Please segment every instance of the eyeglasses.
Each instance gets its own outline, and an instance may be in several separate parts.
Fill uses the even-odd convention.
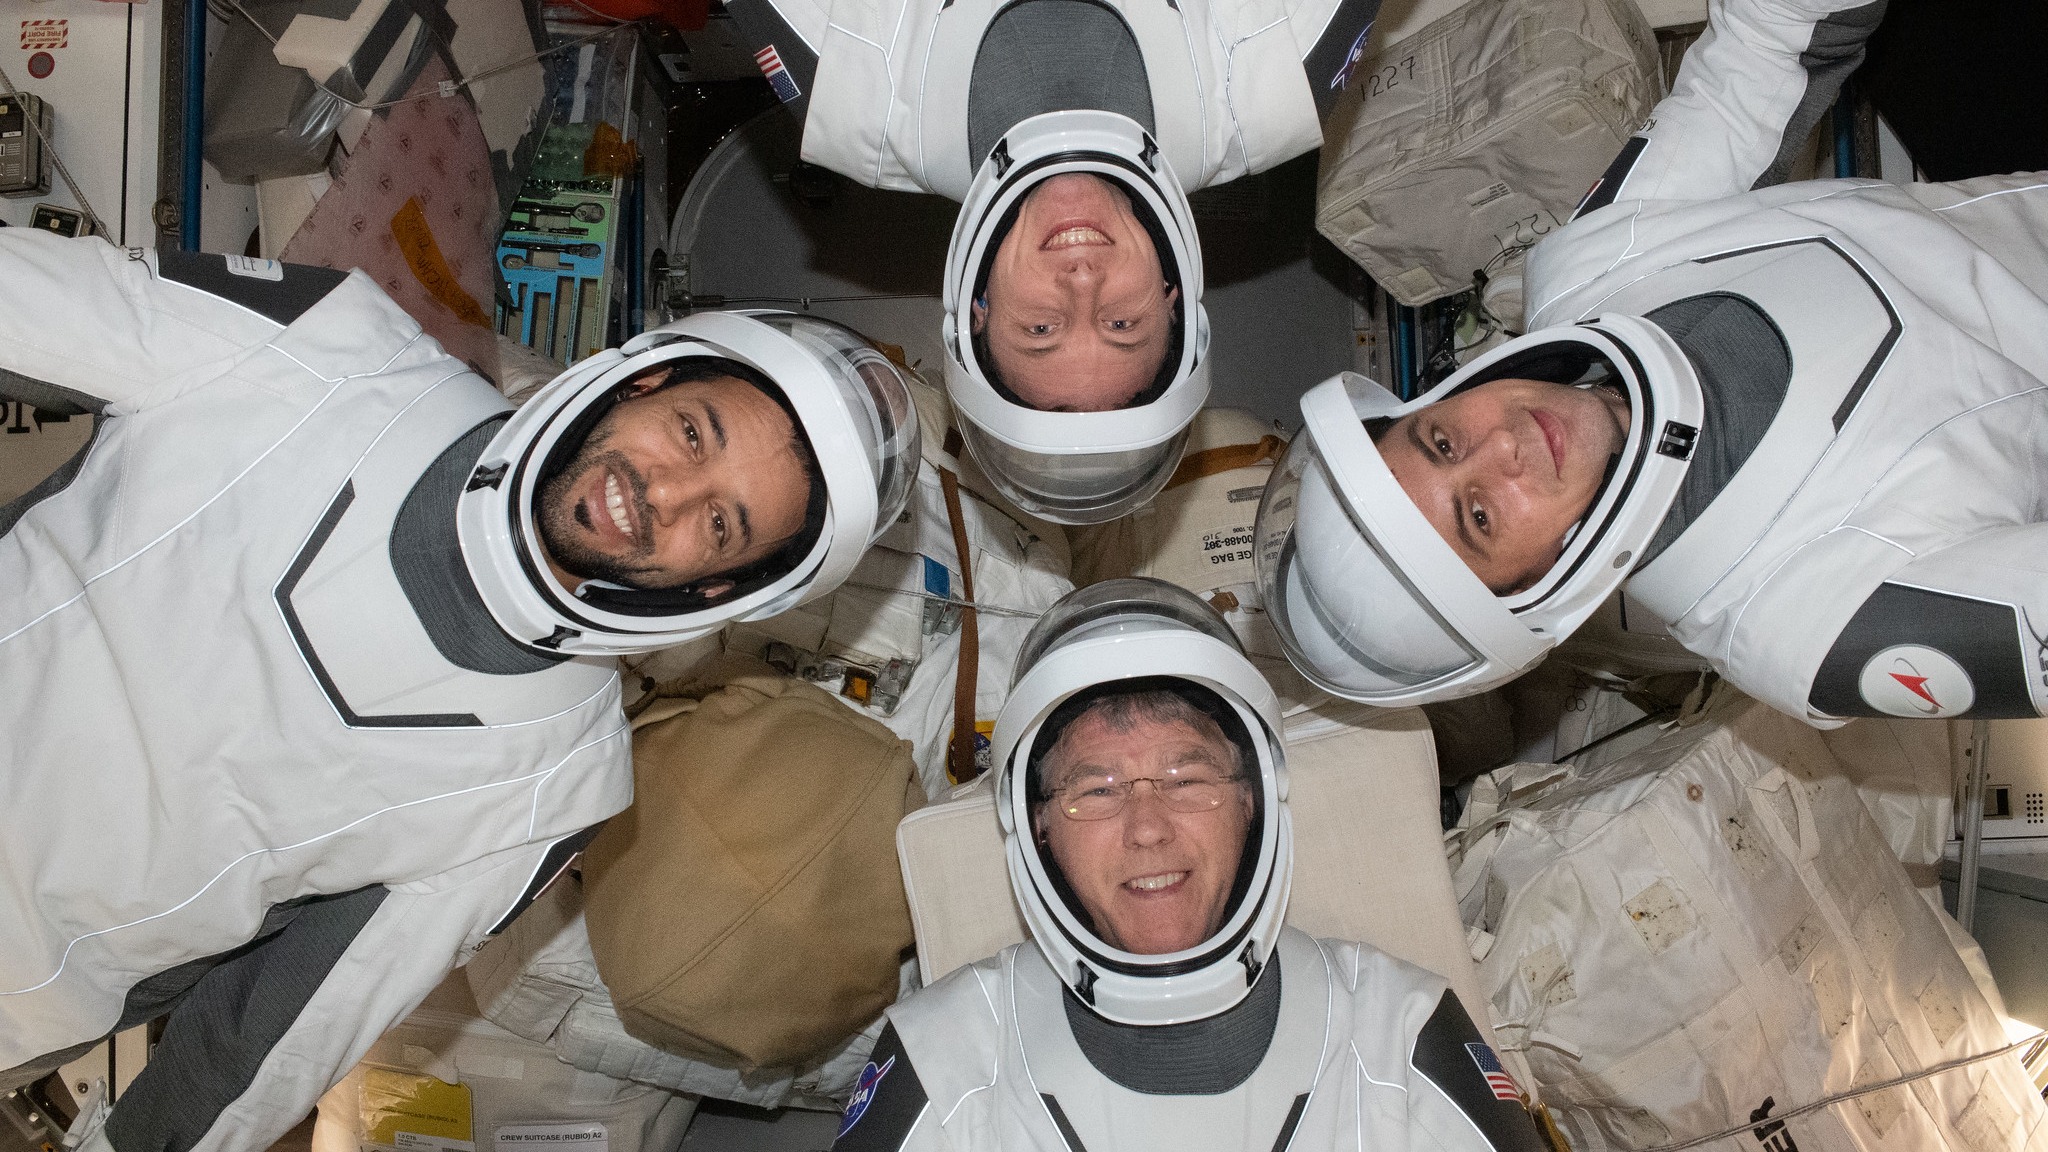
[[[1231,798],[1234,785],[1243,778],[1238,775],[1221,773],[1207,765],[1191,765],[1170,770],[1162,777],[1118,777],[1101,773],[1077,778],[1055,792],[1051,799],[1068,818],[1084,822],[1113,818],[1125,809],[1139,783],[1151,783],[1160,801],[1171,811],[1190,814],[1214,811]]]

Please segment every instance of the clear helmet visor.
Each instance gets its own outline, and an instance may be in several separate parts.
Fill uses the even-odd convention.
[[[1060,523],[1100,523],[1136,508],[1163,488],[1177,463],[1190,425],[1209,392],[1199,241],[1185,196],[1144,128],[1124,116],[1090,109],[1044,113],[1014,125],[977,175],[954,228],[944,284],[947,388],[970,453],[1008,499],[1031,514]],[[1075,315],[1052,331],[1075,262],[1090,265],[1097,282],[1131,312],[1085,324]],[[1075,240],[1085,230],[1110,243]]]
[[[920,460],[920,433],[915,404],[908,384],[898,367],[854,330],[823,318],[780,312],[754,312],[746,314],[790,338],[817,359],[837,388],[853,418],[852,432],[858,437],[875,471],[877,506],[874,536],[898,520],[906,503]]]
[[[1276,845],[1266,826],[1274,760],[1256,716],[1195,679],[1157,676],[1101,684],[1073,695],[1052,713],[1018,754],[1024,765],[1023,782],[1036,823],[1035,851],[1043,895],[1058,903],[1062,931],[1102,966],[1135,975],[1224,960],[1243,946],[1256,897],[1264,895]],[[1132,818],[1134,805],[1148,810],[1139,815],[1174,821],[1178,838],[1200,841],[1201,859],[1180,882],[1189,888],[1166,898],[1175,912],[1163,915],[1158,904],[1131,904],[1104,875],[1135,863],[1104,831]],[[1114,738],[1125,728],[1185,752],[1199,748],[1207,760],[1163,764],[1117,755],[1121,747],[1090,744],[1089,739]],[[1146,784],[1120,779],[1125,772],[1158,781]]]
[[[1148,501],[1164,487],[1179,463],[1188,435],[1185,426],[1160,443],[1125,450],[1050,452],[1012,445],[965,419],[959,429],[975,461],[1003,495],[1023,510],[1060,524],[1094,524],[1114,519]]]
[[[1241,652],[1241,646],[1229,626],[1214,609],[1189,590],[1156,579],[1129,577],[1097,582],[1064,595],[1036,623],[1023,641],[1013,668],[1012,688],[1053,648],[1096,636],[1132,636],[1181,630],[1202,634]]]
[[[1325,689],[1355,700],[1402,692],[1466,672],[1482,660],[1407,581],[1339,494],[1309,434],[1298,435],[1267,484],[1258,515],[1255,544],[1257,578],[1262,601],[1289,657],[1299,671]]]
[[[1017,405],[1038,410],[1094,410],[1139,408],[1158,401],[1173,383],[1187,379],[1202,356],[1201,323],[1189,324],[1202,296],[1199,249],[1178,188],[1121,156],[1068,152],[1018,166],[991,199],[962,209],[966,246],[954,296],[958,329],[971,336],[960,349],[965,370],[980,384]],[[1048,320],[1047,309],[1058,310],[1071,256],[1051,263],[1044,255],[1073,252],[1130,254],[1130,259],[1107,259],[1086,265],[1117,307],[1134,340],[1140,331],[1154,336],[1138,345],[1145,353],[1113,354],[1106,343],[1082,374],[1037,372],[1037,379],[1007,378],[999,360],[1015,371],[1030,371],[1033,358],[1018,341],[1018,326]],[[1070,228],[1073,213],[1104,218],[1110,242],[1041,251]],[[1061,345],[1091,346],[1080,316],[1070,318],[1075,325]],[[1069,206],[1026,212],[1033,202]]]
[[[1070,592],[1038,622],[1020,650],[1011,694],[994,733],[1013,888],[1037,943],[1054,967],[1099,1014],[1128,1023],[1168,1023],[1210,1015],[1241,999],[1282,922],[1292,859],[1277,705],[1269,685],[1244,656],[1225,620],[1192,593],[1161,581],[1129,577]],[[1136,901],[1122,890],[1137,866],[1126,831],[1130,821],[1169,822],[1185,841],[1182,877]]]

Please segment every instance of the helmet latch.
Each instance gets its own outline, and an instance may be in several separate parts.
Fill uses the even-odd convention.
[[[1663,427],[1657,448],[1659,454],[1681,460],[1688,460],[1693,451],[1698,435],[1698,427],[1668,420]]]
[[[534,646],[551,650],[559,650],[562,644],[567,641],[579,637],[581,632],[558,624],[549,636],[533,641]]]
[[[1093,1007],[1096,1001],[1093,991],[1098,975],[1084,962],[1077,961],[1078,974],[1074,986],[1075,994],[1086,1004]]]

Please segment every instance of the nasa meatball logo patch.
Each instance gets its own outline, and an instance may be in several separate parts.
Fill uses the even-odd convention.
[[[880,1083],[893,1067],[897,1057],[893,1055],[879,1067],[872,1061],[867,1062],[860,1073],[852,1094],[842,1115],[842,1119],[835,1140],[843,1138],[860,1120],[874,1100]]]
[[[1884,648],[1869,659],[1861,670],[1858,686],[1863,700],[1878,711],[1889,715],[1913,718],[1934,718],[1954,716],[1968,711],[1974,702],[1975,691],[1971,678],[1958,662],[1941,651],[1921,645],[1905,644]]]

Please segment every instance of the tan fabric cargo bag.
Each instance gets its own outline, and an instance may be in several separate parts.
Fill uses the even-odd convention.
[[[747,658],[727,657],[709,678],[657,701],[634,721],[635,804],[607,825],[587,850],[584,867],[586,916],[592,954],[628,1032],[667,1051],[746,1070],[798,1065],[829,1052],[896,999],[900,958],[914,940],[894,851],[894,827],[919,800],[909,747],[878,723],[812,687]]]
[[[1474,0],[1360,62],[1326,130],[1318,181],[1317,228],[1402,304],[1416,306],[1471,287],[1475,269],[1493,275],[1512,265],[1514,252],[1558,228],[1648,115],[1657,97],[1655,38],[1631,0]]]

